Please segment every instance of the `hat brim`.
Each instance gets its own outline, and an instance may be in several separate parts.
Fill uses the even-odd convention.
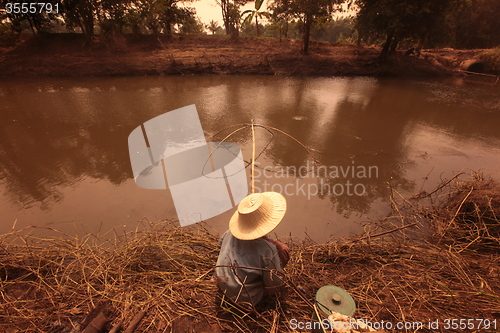
[[[287,206],[286,204],[286,200],[282,194],[275,192],[264,192],[260,193],[271,202],[270,213],[263,219],[258,221],[255,225],[249,226],[244,223],[241,215],[237,209],[233,215],[229,222],[229,229],[233,236],[242,240],[251,240],[259,238],[268,234],[277,227],[285,215]]]

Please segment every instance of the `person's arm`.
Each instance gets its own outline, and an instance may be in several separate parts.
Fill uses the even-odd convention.
[[[281,276],[277,272],[282,272],[282,267],[281,260],[279,254],[278,246],[274,242],[267,239],[263,239],[263,245],[262,250],[264,251],[262,254],[262,269],[263,267],[262,275],[263,283],[266,289],[267,290],[272,292],[274,289],[278,289],[283,286],[284,282]]]
[[[290,259],[289,249],[287,245],[285,243],[275,240],[271,239],[264,235],[263,239],[272,243],[276,246],[282,269],[283,268],[284,268]]]
[[[228,234],[229,230],[228,230],[222,234],[218,241],[218,248],[221,248],[222,244],[223,241],[225,236]]]

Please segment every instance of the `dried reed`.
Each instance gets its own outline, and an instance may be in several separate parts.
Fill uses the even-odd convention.
[[[358,310],[355,316],[373,322],[421,322],[424,327],[401,330],[408,332],[450,332],[443,324],[445,319],[495,319],[500,327],[500,267],[499,244],[500,188],[498,184],[477,177],[468,181],[455,180],[432,192],[430,204],[422,205],[417,200],[403,200],[399,203],[393,198],[396,219],[406,224],[426,222],[433,232],[418,240],[404,237],[410,228],[378,233],[385,236],[376,238],[370,232],[351,239],[335,239],[325,244],[317,244],[311,241],[289,242],[292,258],[285,270],[287,287],[283,295],[266,299],[256,312],[248,313],[216,297],[216,288],[210,280],[218,254],[217,237],[202,226],[195,228],[181,228],[168,221],[147,224],[145,229],[107,240],[94,235],[78,238],[61,235],[51,238],[28,236],[25,229],[0,236],[0,332],[80,332],[99,310],[106,307],[110,322],[108,329],[119,324],[125,328],[139,315],[145,314],[135,332],[292,332],[291,320],[310,322],[314,310],[312,298],[319,287],[328,284],[338,285],[351,293],[356,301]],[[428,322],[438,319],[442,322],[438,329],[429,329]],[[472,332],[455,328],[455,332]],[[382,226],[390,219],[378,223]]]

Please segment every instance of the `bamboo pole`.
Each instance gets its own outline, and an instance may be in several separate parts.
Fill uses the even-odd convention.
[[[81,333],[98,333],[102,332],[105,327],[109,322],[110,321],[108,317],[104,314],[105,308],[98,313],[98,314],[85,328]]]
[[[123,333],[133,333],[137,328],[142,320],[146,314],[146,310],[142,310],[137,313],[137,314],[132,320],[127,328]]]
[[[251,178],[251,190],[252,194],[255,193],[255,185],[254,187],[255,179],[255,149],[256,145],[255,141],[255,137],[254,120],[252,119],[251,127],[252,131],[252,151]]]

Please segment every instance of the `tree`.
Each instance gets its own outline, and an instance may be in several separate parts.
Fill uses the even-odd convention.
[[[133,23],[139,25],[143,24],[148,30],[152,32],[154,36],[159,36],[162,28],[161,22],[160,18],[163,7],[161,2],[153,0],[154,1],[146,0],[137,0],[135,4],[136,4],[139,12],[140,21]]]
[[[184,19],[182,24],[180,28],[180,33],[185,34],[204,34],[204,26],[202,22],[194,15],[192,15],[185,19]]]
[[[352,18],[346,17],[330,21],[327,27],[324,28],[320,27],[316,27],[316,29],[313,29],[312,34],[316,39],[331,42],[337,42],[342,41],[351,40],[355,38],[354,24]]]
[[[131,4],[132,0],[101,0],[100,5],[97,12],[99,24],[102,32],[106,34],[113,33],[123,33],[123,28],[127,23],[126,19],[129,17],[128,13],[130,12]]]
[[[274,2],[269,3],[268,8],[271,12],[270,18],[270,24],[267,30],[270,32],[277,31],[280,41],[282,37],[289,38],[289,32],[290,20],[293,18],[290,12],[286,10],[286,6],[285,6],[275,0]]]
[[[88,46],[94,34],[95,16],[97,12],[97,3],[93,1],[89,0],[61,0],[61,4],[63,8],[63,17],[66,27],[72,29],[76,27],[80,27],[82,31],[85,36],[85,41]]]
[[[209,24],[206,26],[208,30],[212,32],[212,36],[213,35],[220,29],[219,25],[217,21],[211,20]]]
[[[240,29],[241,34],[245,36],[247,36],[256,37],[257,35],[255,24],[254,22],[248,22],[248,21],[242,23]],[[265,26],[260,23],[258,25],[258,30],[261,36],[266,34],[266,27],[268,26]]]
[[[500,1],[496,0],[472,0],[464,3],[460,9],[454,12],[454,17],[455,23],[453,31],[453,41],[455,47],[464,48],[491,48],[500,45],[500,21],[497,14],[500,13]]]
[[[11,28],[21,33],[23,23],[28,24],[33,34],[38,35],[49,30],[51,25],[51,21],[56,17],[55,9],[51,7],[50,13],[48,10],[44,11],[35,10],[35,13],[31,10],[41,8],[37,5],[37,1],[31,0],[26,1],[16,0],[2,0],[2,9],[5,9],[5,18],[11,22]],[[4,19],[0,17],[0,24],[4,22]],[[10,6],[9,10],[6,8]]]
[[[129,7],[125,16],[126,25],[131,28],[133,34],[135,35],[139,35],[141,31],[141,27],[143,22],[143,18],[139,9],[137,8],[133,8]]]
[[[288,22],[287,20],[276,15],[271,14],[270,21],[270,22],[266,27],[266,36],[273,37],[279,37],[281,42],[282,37],[288,38]]]
[[[255,9],[253,10],[245,10],[242,14],[242,16],[247,15],[245,19],[244,20],[243,24],[251,24],[252,21],[255,16],[256,34],[258,36],[260,36],[259,26],[258,19],[264,17],[269,18],[270,14],[267,12],[260,12],[260,9],[263,3],[263,0],[256,0],[255,3]]]
[[[329,21],[332,17],[332,13],[335,11],[340,10],[340,4],[344,2],[344,0],[275,0],[275,9],[280,13],[287,13],[294,17],[298,18],[302,22],[303,28],[303,51],[306,55],[308,53],[311,28],[314,22],[320,20]]]
[[[16,45],[15,44],[19,34],[19,25],[16,29],[13,25],[6,12],[0,11],[0,47]],[[3,3],[0,2],[0,8],[3,8]]]
[[[443,31],[443,26],[447,21],[447,15],[463,0],[421,0],[417,1],[411,0],[356,0],[356,5],[360,8],[356,20],[356,26],[359,33],[364,36],[369,36],[377,38],[384,38],[385,40],[379,59],[380,61],[385,62],[394,51],[401,40],[406,39],[412,40],[422,44],[433,38],[433,36]]]
[[[240,17],[239,7],[247,3],[249,0],[216,0],[217,4],[221,7],[224,25],[227,35],[238,36],[239,28],[238,28]]]
[[[178,6],[179,2],[187,2],[183,0],[136,0],[135,6],[141,12],[140,16],[144,25],[153,32],[154,35],[158,36],[162,31],[168,34],[172,33],[174,25],[178,24],[182,25],[193,16],[195,12],[193,8]],[[139,24],[136,21],[135,24]]]
[[[173,26],[176,24],[183,24],[189,20],[194,16],[194,9],[190,8],[182,7],[178,7],[177,4],[178,0],[162,0],[163,4],[163,9],[161,13],[160,18],[161,22],[163,23],[164,29],[168,34],[172,33]]]

